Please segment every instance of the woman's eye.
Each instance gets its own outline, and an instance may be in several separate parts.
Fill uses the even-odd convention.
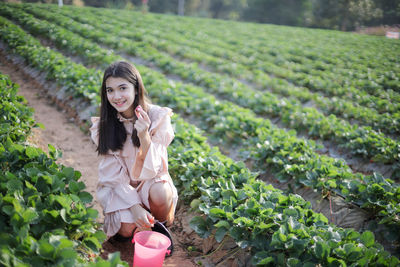
[[[106,89],[107,94],[108,93],[111,93],[112,91],[112,89]]]
[[[125,90],[127,88],[125,87],[121,87],[121,90]]]

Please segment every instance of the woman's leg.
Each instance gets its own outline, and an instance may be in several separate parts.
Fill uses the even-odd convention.
[[[121,227],[118,233],[119,234],[124,237],[131,237],[136,227],[136,224],[134,223],[125,223],[121,222]]]
[[[161,222],[167,221],[168,225],[172,224],[174,217],[173,210],[172,191],[170,185],[166,182],[157,182],[152,185],[149,190],[149,198],[150,210],[152,214],[155,218]],[[133,232],[136,228],[136,223],[127,223],[121,222],[121,228],[117,233],[124,237],[132,237]]]
[[[150,186],[149,192],[149,199],[150,209],[152,214],[158,221],[162,222],[167,221],[167,224],[170,225],[174,219],[174,215],[172,211],[173,209],[173,203],[172,198],[173,196],[171,186],[166,182],[158,182]]]

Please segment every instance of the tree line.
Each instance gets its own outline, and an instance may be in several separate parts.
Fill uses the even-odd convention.
[[[151,12],[175,14],[182,14],[190,16],[195,16],[244,21],[306,27],[333,29],[347,31],[351,31],[364,26],[369,26],[392,25],[400,24],[400,0],[167,0],[78,0],[88,6],[118,8],[124,8],[141,9],[144,7]],[[43,0],[39,1],[31,0],[22,2],[52,2],[57,3],[57,0]],[[73,4],[76,0],[64,0],[64,4]]]

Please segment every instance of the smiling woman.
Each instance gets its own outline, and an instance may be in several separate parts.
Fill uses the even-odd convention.
[[[98,153],[101,158],[99,165],[99,181],[96,195],[105,213],[104,230],[109,237],[115,236],[120,240],[124,237],[131,237],[134,231],[149,230],[154,226],[155,219],[168,225],[172,224],[178,197],[176,189],[168,172],[168,162],[167,147],[175,137],[171,122],[172,109],[165,107],[161,107],[150,103],[140,75],[135,66],[123,61],[111,64],[105,71],[101,89],[101,100],[100,117],[92,117],[91,137],[97,146]]]
[[[106,81],[106,86],[107,98],[109,102],[117,111],[121,113],[123,117],[128,118],[133,117],[133,111],[128,107],[132,106],[135,99],[135,90],[132,83],[127,82],[124,78],[116,77],[109,77]]]

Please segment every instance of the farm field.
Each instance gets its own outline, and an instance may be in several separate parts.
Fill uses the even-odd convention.
[[[180,199],[199,214],[189,223],[202,239],[211,236],[219,243],[231,237],[236,243],[234,250],[246,250],[251,256],[253,265],[290,266],[321,266],[370,265],[397,266],[400,247],[400,138],[400,58],[392,56],[400,53],[400,43],[396,40],[331,31],[140,13],[119,10],[116,18],[115,10],[47,5],[21,5],[0,3],[0,35],[2,53],[41,74],[40,79],[52,84],[58,98],[75,106],[79,120],[89,126],[89,117],[95,113],[100,101],[98,92],[104,67],[117,60],[126,60],[135,64],[154,103],[172,108],[176,114],[173,120],[176,136],[169,149],[170,172],[180,193]],[[17,126],[8,121],[21,115],[5,115],[2,130],[2,164],[0,213],[10,218],[21,216],[21,222],[16,219],[2,223],[10,227],[10,222],[23,223],[27,233],[11,244],[0,243],[2,251],[0,262],[7,265],[20,260],[26,263],[28,253],[47,263],[65,260],[67,253],[76,256],[76,246],[62,240],[75,249],[58,250],[50,257],[43,251],[56,241],[49,235],[42,239],[36,224],[52,215],[56,221],[63,221],[66,228],[73,220],[73,210],[51,212],[39,210],[31,196],[33,188],[44,180],[22,163],[24,175],[17,168],[8,166],[9,154],[23,151],[25,137],[17,138],[8,130]],[[62,193],[88,203],[92,200],[83,190],[83,183],[68,180],[70,191]],[[94,238],[86,228],[84,242],[78,247],[96,254],[103,236],[99,233]],[[81,230],[72,227],[56,239],[79,240],[73,232]],[[28,158],[35,159],[40,153],[25,147]],[[19,179],[33,174],[37,178],[25,185]],[[26,137],[33,124],[29,122],[20,132]],[[39,192],[40,197],[49,202],[48,192]],[[52,183],[54,193],[61,189],[61,184]],[[95,219],[95,212],[89,211],[86,220]],[[40,248],[37,255],[26,243]],[[6,95],[9,85],[3,85],[0,92]],[[19,206],[22,211],[12,213],[10,208]],[[9,241],[11,233],[1,232]],[[70,178],[70,171],[60,170]],[[10,148],[12,143],[18,143],[17,148]],[[13,190],[7,190],[7,185],[13,185]],[[7,77],[5,84],[13,83]]]

